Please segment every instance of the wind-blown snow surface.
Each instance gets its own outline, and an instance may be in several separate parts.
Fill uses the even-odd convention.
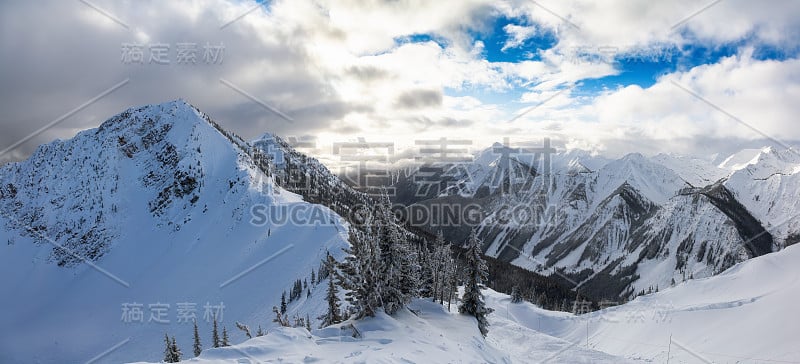
[[[174,335],[186,354],[191,351],[192,322],[178,322],[178,303],[196,303],[196,316],[205,347],[210,347],[210,324],[204,319],[204,305],[225,305],[220,318],[234,343],[245,338],[233,322],[270,327],[271,309],[296,279],[306,279],[329,250],[338,257],[347,243],[345,222],[323,207],[304,203],[300,197],[280,189],[256,166],[242,147],[219,132],[206,116],[181,100],[127,111],[107,121],[100,128],[84,131],[71,140],[57,141],[40,147],[29,160],[4,166],[0,171],[2,213],[0,237],[0,363],[36,362],[49,363],[86,362],[105,353],[97,362],[161,359],[163,334]],[[307,214],[316,211],[333,223],[306,225],[292,223],[257,226],[250,223],[250,208],[258,203],[268,207],[296,208]],[[290,306],[289,315],[316,317],[323,312],[324,289],[313,289],[312,296]],[[143,322],[123,323],[123,304],[143,304]],[[169,304],[165,324],[151,320],[150,304]],[[66,247],[89,261],[53,248],[55,244]]]
[[[796,314],[796,303],[800,297],[800,244],[743,262],[714,277],[692,280],[650,295],[640,297],[626,304],[579,316],[563,312],[546,311],[530,303],[511,303],[508,295],[485,289],[487,305],[495,310],[489,317],[490,330],[485,342],[479,335],[474,319],[454,313],[428,301],[416,300],[411,306],[417,315],[405,310],[394,317],[383,315],[354,323],[363,337],[352,338],[350,329],[339,329],[353,322],[309,333],[302,329],[282,328],[235,346],[205,351],[200,357],[189,361],[200,363],[245,362],[375,362],[523,362],[582,363],[666,362],[673,363],[799,363],[800,315]]]
[[[795,245],[780,251],[745,261],[714,277],[688,281],[657,293],[640,297],[626,304],[579,316],[561,312],[546,311],[529,304],[507,304],[507,314],[517,322],[529,328],[585,346],[588,338],[589,348],[632,359],[641,359],[661,363],[669,359],[669,363],[800,363],[800,317],[797,313],[797,303],[800,298],[800,246]],[[489,295],[489,304],[494,307],[502,306],[507,299],[502,295]]]
[[[489,316],[491,328],[487,338],[481,337],[474,318],[454,312],[448,312],[444,306],[425,300],[417,299],[410,306],[411,310],[402,310],[392,317],[380,312],[376,317],[357,321],[350,321],[323,329],[308,331],[301,328],[279,328],[267,334],[230,347],[206,350],[199,357],[186,361],[192,363],[256,363],[277,362],[374,363],[533,363],[540,362],[563,363],[627,363],[626,359],[575,345],[569,342],[546,335],[525,327],[506,317],[505,310],[495,312]],[[488,294],[501,298],[497,301],[505,305],[509,297],[487,290]],[[354,325],[361,336],[354,339],[350,325]]]

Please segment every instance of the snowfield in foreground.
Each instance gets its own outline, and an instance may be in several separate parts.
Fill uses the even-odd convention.
[[[410,310],[402,310],[392,317],[380,312],[376,317],[357,321],[351,321],[314,331],[310,334],[303,328],[279,328],[267,334],[230,347],[205,350],[200,357],[186,361],[192,363],[258,363],[275,362],[298,363],[303,362],[382,363],[517,363],[534,362],[605,363],[626,363],[625,359],[575,345],[524,327],[498,313],[490,315],[491,328],[487,339],[481,338],[474,317],[458,314],[456,306],[452,305],[453,312],[448,312],[447,308],[427,300],[416,299],[410,306]],[[508,296],[487,291],[498,302],[508,302]],[[350,325],[354,325],[362,337],[352,338],[353,331]]]
[[[737,265],[715,277],[687,281],[673,288],[639,298],[626,304],[579,316],[558,312],[545,311],[529,304],[507,305],[509,317],[527,327],[584,346],[588,343],[589,348],[628,358],[637,358],[658,363],[735,363],[800,363],[800,316],[796,312],[800,291],[800,245],[793,245],[779,252],[752,259]],[[489,305],[497,309],[506,300],[496,295],[489,295]]]
[[[300,328],[281,328],[231,347],[207,350],[187,362],[206,363],[313,362],[397,362],[437,363],[446,362],[483,363],[618,363],[633,362],[676,363],[800,363],[800,347],[796,346],[800,333],[800,316],[795,313],[796,302],[800,297],[800,244],[781,251],[744,262],[715,277],[690,281],[652,295],[644,296],[626,304],[579,316],[568,313],[547,311],[528,303],[511,304],[509,296],[489,290],[484,291],[488,305],[495,310],[489,317],[490,329],[487,339],[481,338],[474,318],[456,313],[426,300],[415,300],[410,307],[412,311],[405,310],[392,317],[382,314],[370,319],[348,322],[310,333]],[[353,339],[350,324],[354,324],[362,337]]]

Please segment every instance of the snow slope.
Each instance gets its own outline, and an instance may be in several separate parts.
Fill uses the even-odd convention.
[[[487,339],[480,336],[475,318],[448,311],[446,307],[426,300],[416,299],[410,306],[410,310],[402,310],[392,317],[380,312],[376,317],[357,321],[350,321],[323,329],[309,331],[299,328],[278,328],[261,337],[257,337],[237,345],[204,351],[199,357],[185,360],[190,363],[254,363],[277,362],[374,363],[524,363],[529,362],[576,363],[626,363],[625,359],[573,345],[569,342],[540,333],[520,325],[504,316],[505,312],[495,312],[488,317],[491,325]],[[353,338],[353,324],[361,337]],[[492,290],[486,293],[497,295]]]
[[[683,179],[695,187],[701,187],[709,185],[727,176],[729,172],[725,169],[715,165],[710,161],[705,160],[698,158],[680,155],[662,153],[650,158],[653,161],[673,170]]]
[[[642,359],[654,362],[689,363],[800,363],[800,348],[797,344],[800,333],[800,316],[796,312],[797,302],[800,297],[800,246],[791,246],[781,251],[750,259],[714,277],[691,280],[653,294],[640,297],[626,304],[579,316],[561,312],[546,311],[530,304],[506,304],[508,316],[526,327],[585,346],[588,338],[589,348],[632,359]],[[490,306],[497,307],[506,303],[506,295],[489,295]]]
[[[748,161],[739,165],[737,170],[730,175],[724,185],[735,193],[737,198],[756,217],[761,220],[775,237],[779,246],[783,246],[800,241],[800,181],[800,152],[794,149],[780,150],[769,147],[762,149]]]
[[[307,278],[328,250],[339,257],[347,242],[346,224],[324,207],[303,202],[300,197],[281,189],[252,161],[240,140],[219,130],[207,116],[181,100],[131,109],[108,120],[101,127],[81,132],[73,139],[53,142],[39,148],[29,160],[3,166],[0,173],[2,215],[0,225],[0,295],[0,363],[33,362],[119,362],[125,360],[160,360],[164,333],[174,335],[182,348],[191,346],[191,319],[179,321],[179,303],[192,303],[205,346],[209,347],[210,326],[204,305],[222,306],[220,321],[236,343],[245,337],[233,324],[237,320],[254,327],[271,327],[271,307],[279,303],[282,291],[290,289],[294,280]],[[252,224],[250,208],[259,204],[268,209],[298,210],[301,216],[326,216],[322,222],[302,224],[308,220]],[[324,289],[312,287],[313,293],[290,306],[289,315],[321,315]],[[123,320],[124,305],[142,304],[143,322]],[[164,317],[158,316],[165,304],[169,305]]]
[[[530,303],[511,303],[509,296],[489,290],[484,291],[488,306],[495,310],[489,315],[490,331],[486,340],[480,338],[474,319],[447,312],[445,308],[427,301],[416,300],[411,306],[417,315],[405,310],[393,318],[383,315],[355,323],[363,338],[352,338],[350,329],[339,329],[351,322],[310,333],[301,329],[279,329],[266,335],[229,348],[209,350],[190,362],[204,363],[241,362],[374,362],[527,362],[582,363],[666,362],[675,363],[800,363],[800,349],[796,344],[800,334],[800,317],[796,313],[796,303],[800,296],[800,246],[792,246],[781,251],[750,259],[714,277],[691,280],[660,292],[640,297],[626,304],[578,316],[563,312],[546,311]]]

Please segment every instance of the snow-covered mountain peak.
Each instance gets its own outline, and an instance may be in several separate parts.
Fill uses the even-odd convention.
[[[203,121],[203,114],[197,109],[182,99],[178,99],[158,104],[150,104],[137,107],[132,107],[110,118],[106,121],[98,128],[99,130],[118,129],[121,127],[137,126],[138,123],[144,120],[151,119],[158,121],[164,120],[174,124],[185,123],[189,125]]]
[[[695,187],[701,187],[709,185],[727,176],[730,172],[713,164],[711,161],[699,158],[688,156],[669,153],[663,153],[650,157],[652,161],[671,169],[689,183]]]
[[[731,173],[725,182],[725,186],[735,193],[736,197],[757,218],[776,236],[779,244],[785,246],[800,241],[800,218],[796,215],[800,207],[800,202],[797,197],[800,193],[800,156],[795,149],[784,149],[768,147],[759,149],[757,153],[749,153],[739,160],[751,159],[736,165],[737,169]],[[729,160],[734,157],[742,157],[742,153],[732,156]]]
[[[670,198],[676,195],[679,190],[687,186],[686,181],[671,169],[652,161],[638,153],[631,153],[620,159],[608,163],[598,171],[598,190],[610,192],[615,190],[624,183],[626,183],[639,191],[649,200],[662,205]]]
[[[0,343],[0,362],[82,362],[126,338],[131,341],[103,359],[116,362],[138,358],[155,360],[160,354],[154,349],[167,328],[173,336],[190,337],[192,325],[162,325],[147,321],[131,323],[120,320],[120,305],[142,304],[146,320],[148,304],[164,304],[173,309],[180,301],[196,304],[198,326],[209,327],[203,316],[203,304],[226,305],[223,323],[230,331],[235,320],[265,323],[270,307],[280,301],[281,292],[315,269],[328,251],[340,259],[347,237],[344,220],[325,207],[308,203],[300,197],[277,186],[260,156],[250,146],[181,99],[165,103],[131,108],[109,119],[98,128],[79,132],[74,138],[42,145],[29,159],[0,167],[0,240],[6,242],[0,250],[0,273],[9,283],[4,295],[16,298],[0,314],[0,331],[4,337],[15,337]],[[303,296],[304,301],[315,301],[302,313],[318,317],[323,295],[319,291],[313,297]],[[302,212],[277,222],[269,212],[278,210]],[[312,214],[322,223],[311,226],[299,219]],[[36,276],[36,285],[27,285],[31,276]],[[262,207],[261,215],[254,215],[254,207]]]
[[[769,146],[764,148],[752,149],[744,149],[729,156],[720,163],[717,167],[733,172],[742,169],[752,164],[755,164],[763,153],[768,153],[772,150]]]
[[[277,137],[274,133],[269,132],[265,132],[260,135],[251,141],[251,143],[255,143],[259,141],[269,141],[274,140],[279,137]]]
[[[629,153],[621,158],[623,160],[633,163],[645,163],[646,161],[646,157],[640,153],[636,152],[631,152],[633,153]]]
[[[779,149],[771,147],[765,147],[752,154],[753,150],[749,150],[745,154],[739,153],[728,158],[723,164],[727,163],[732,172],[730,178],[736,179],[743,175],[747,178],[762,180],[770,178],[777,175],[791,175],[796,173],[800,164],[800,154],[794,149]],[[748,158],[749,160],[743,161]]]
[[[0,205],[9,219],[9,228],[22,231],[31,226],[42,226],[41,231],[60,244],[92,259],[98,259],[111,249],[111,243],[126,230],[114,222],[117,217],[133,215],[158,219],[151,226],[169,225],[172,229],[179,229],[209,207],[211,190],[226,187],[218,193],[234,190],[236,186],[251,188],[258,173],[246,153],[221,132],[210,119],[182,99],[164,103],[131,108],[109,119],[98,128],[81,131],[73,139],[55,141],[39,147],[30,159],[0,167],[0,178],[7,189],[16,193],[0,193]],[[64,266],[78,263],[74,256],[53,248],[51,259]],[[33,236],[38,242],[45,242],[41,236]]]

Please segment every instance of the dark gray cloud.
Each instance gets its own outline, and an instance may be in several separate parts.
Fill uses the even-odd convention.
[[[225,2],[209,0],[201,4],[185,4],[189,9],[147,2],[125,3],[102,1],[93,2],[124,22],[128,28],[113,22],[81,2],[48,0],[38,3],[15,1],[0,3],[0,49],[0,110],[4,111],[0,124],[0,151],[127,78],[128,83],[8,153],[4,160],[23,158],[39,145],[57,137],[69,138],[78,130],[95,127],[111,116],[129,107],[183,98],[218,120],[221,124],[246,138],[254,137],[265,131],[289,134],[307,133],[328,127],[331,119],[345,115],[352,110],[363,110],[363,106],[350,106],[342,102],[315,67],[314,61],[297,43],[302,41],[302,34],[270,24],[257,28],[244,18],[220,29],[232,17],[222,12]],[[221,77],[267,104],[291,116],[295,122],[289,123],[220,82]],[[177,43],[195,43],[196,64],[177,64]],[[143,64],[122,61],[124,42],[143,45]],[[168,65],[150,63],[149,45],[169,44]],[[203,57],[206,44],[224,47],[217,63],[209,65]],[[257,9],[251,16],[262,16],[265,10]]]
[[[353,66],[347,69],[347,74],[354,77],[366,82],[378,80],[387,78],[391,76],[389,72],[380,68],[372,66]]]
[[[442,105],[443,95],[441,90],[436,90],[418,89],[416,90],[406,91],[399,96],[396,101],[396,105],[401,108],[408,109],[415,109],[438,106]]]

